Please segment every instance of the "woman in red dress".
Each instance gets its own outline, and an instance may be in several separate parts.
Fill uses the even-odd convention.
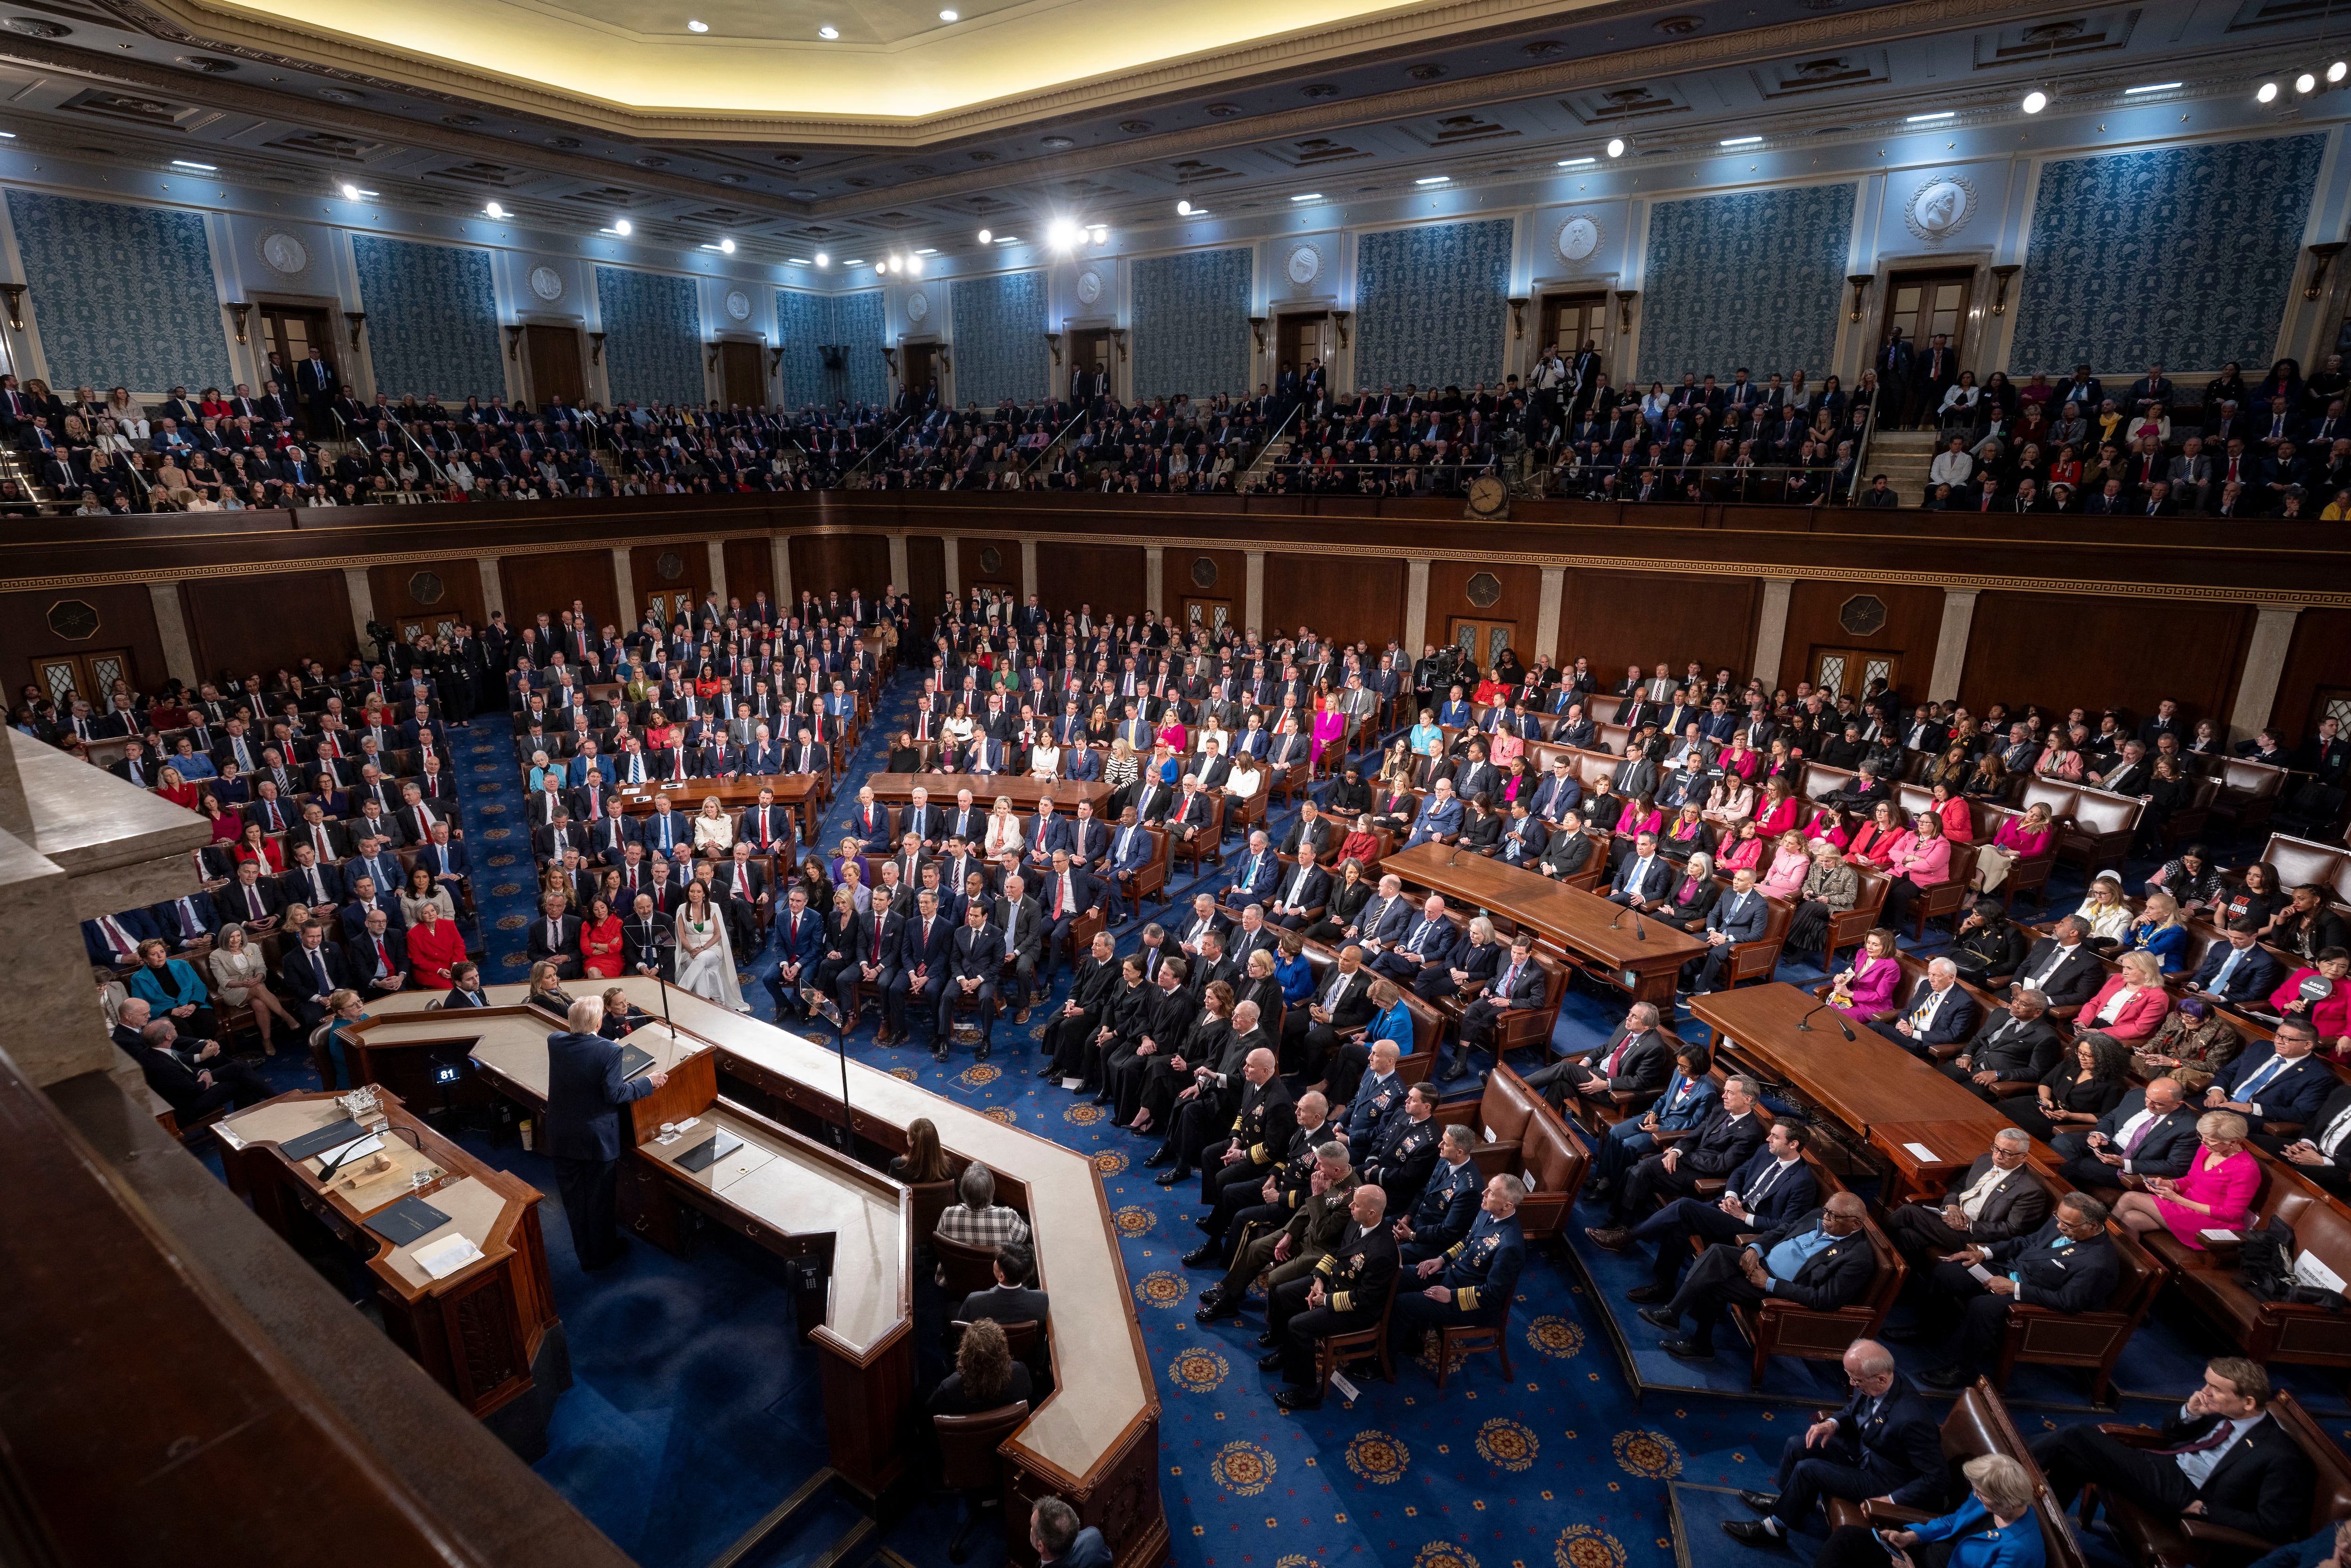
[[[587,975],[601,979],[619,978],[624,970],[622,924],[602,896],[591,898],[582,923],[580,937],[583,967]]]
[[[267,874],[281,875],[285,868],[282,852],[277,841],[266,834],[260,822],[248,822],[232,852],[232,862],[239,862],[248,860],[261,861]]]

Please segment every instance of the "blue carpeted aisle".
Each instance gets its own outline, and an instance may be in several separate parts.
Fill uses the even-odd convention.
[[[1743,1560],[1716,1519],[1736,1496],[1701,1489],[1767,1486],[1781,1447],[1813,1398],[1835,1398],[1835,1368],[1775,1369],[1764,1401],[1750,1400],[1734,1334],[1719,1368],[1700,1377],[1653,1350],[1657,1334],[1617,1303],[1647,1396],[1638,1399],[1620,1366],[1602,1290],[1635,1267],[1582,1246],[1581,1227],[1600,1218],[1590,1205],[1574,1217],[1578,1260],[1554,1245],[1531,1258],[1512,1312],[1510,1379],[1492,1354],[1475,1355],[1439,1396],[1428,1366],[1399,1365],[1399,1381],[1292,1417],[1271,1403],[1278,1379],[1257,1371],[1261,1310],[1204,1331],[1191,1314],[1212,1273],[1179,1262],[1195,1241],[1196,1183],[1161,1189],[1140,1164],[1155,1144],[1107,1124],[1105,1109],[1035,1077],[1043,1008],[1025,1030],[1000,1023],[991,1061],[933,1062],[925,1043],[877,1051],[871,1013],[849,1040],[859,1058],[1093,1156],[1123,1240],[1125,1268],[1162,1398],[1163,1490],[1177,1563],[1185,1568],[1311,1568],[1343,1563],[1400,1568],[1663,1568],[1674,1559],[1667,1482],[1687,1482],[1692,1559],[1711,1564]],[[590,1277],[577,1270],[545,1159],[479,1140],[475,1150],[549,1192],[545,1234],[578,1381],[560,1402],[540,1474],[649,1568],[698,1568],[806,1479],[824,1457],[821,1402],[773,1260],[754,1247],[721,1237],[684,1261],[640,1244],[613,1270]],[[478,718],[456,741],[492,980],[521,980],[534,882],[521,823],[524,795],[504,718]],[[2186,1385],[2205,1350],[2160,1312],[2126,1365],[2125,1389],[2169,1393]],[[913,685],[904,679],[883,700],[818,843],[842,836],[858,779],[880,767],[881,740],[912,711]],[[939,1500],[886,1521],[885,1544],[918,1563],[944,1563],[957,1505]],[[748,1560],[752,1568],[774,1568],[812,1556],[849,1521],[840,1509],[804,1521]],[[1562,1045],[1594,1043],[1623,1013],[1620,996],[1571,993],[1555,1037]],[[2051,1411],[2020,1411],[2023,1426],[2094,1418],[2048,1378]],[[746,965],[745,995],[768,1018],[772,949]],[[282,1055],[270,1067],[287,1087],[309,1087],[308,1068]],[[928,1346],[939,1309],[926,1285],[916,1304]],[[1217,873],[1169,887],[1171,903],[1225,880]],[[1001,1562],[1000,1539],[986,1528],[971,1562]],[[1802,982],[1818,976],[1792,963],[1780,977]],[[2150,1419],[2156,1407],[2133,1401],[2126,1414]],[[925,1381],[945,1371],[926,1352]]]

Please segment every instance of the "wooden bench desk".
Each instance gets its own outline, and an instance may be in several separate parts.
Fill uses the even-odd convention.
[[[794,773],[737,779],[690,779],[684,781],[661,780],[615,786],[612,792],[616,807],[632,815],[651,814],[656,795],[667,793],[674,811],[689,819],[700,810],[703,800],[716,797],[730,818],[737,818],[742,810],[757,805],[761,789],[773,789],[776,805],[790,813],[798,821],[799,840],[805,844],[811,841],[816,828],[814,810],[820,792],[818,775]]]

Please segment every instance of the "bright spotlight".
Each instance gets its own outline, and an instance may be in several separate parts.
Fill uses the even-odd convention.
[[[2034,89],[2026,95],[2022,105],[2023,111],[2029,115],[2034,115],[2043,111],[2047,106],[2050,100],[2047,92],[2038,89]]]
[[[729,237],[722,237],[717,246],[722,253],[731,255],[736,251],[736,243]]]
[[[500,204],[495,201],[490,201],[486,205],[485,212],[487,216],[494,220],[502,219],[505,215],[505,211]]]
[[[340,193],[346,200],[357,202],[361,194],[355,183],[344,183],[340,187]]]
[[[978,244],[987,245],[992,243],[992,231],[987,228],[982,228],[977,232],[977,238]]]
[[[2294,84],[2295,91],[2299,94],[2307,94],[2314,91],[2317,86],[2317,78],[2314,73],[2304,72],[2297,76]]]
[[[2325,79],[2331,84],[2339,84],[2344,80],[2347,73],[2351,73],[2351,65],[2343,60],[2337,60],[2328,66],[2325,72]]]
[[[2279,95],[2279,84],[2273,80],[2262,83],[2256,94],[2257,103],[2267,104],[2275,100]]]
[[[1606,144],[1605,151],[1608,156],[1613,159],[1622,157],[1626,150],[1626,142],[1621,138],[1614,138]]]
[[[611,226],[616,234],[625,236],[632,233],[632,225],[629,219],[622,218],[617,218]]]
[[[814,264],[820,270],[830,267],[830,258],[827,253],[820,251],[814,257]]]
[[[910,275],[920,276],[924,269],[924,262],[918,255],[908,258],[905,263],[905,269]]]

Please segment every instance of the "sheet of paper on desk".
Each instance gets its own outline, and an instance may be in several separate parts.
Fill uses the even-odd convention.
[[[2206,1228],[2199,1231],[2200,1238],[2209,1242],[2234,1243],[2240,1239],[2240,1233],[2234,1229],[2219,1228]]]
[[[458,1233],[413,1253],[413,1261],[435,1280],[445,1279],[486,1256],[472,1240]]]
[[[1905,1149],[1916,1158],[1926,1163],[1939,1163],[1938,1158],[1929,1147],[1915,1142],[1908,1142],[1904,1145]]]
[[[369,1134],[337,1147],[323,1151],[318,1157],[319,1171],[381,1150],[384,1145],[381,1135]]]

